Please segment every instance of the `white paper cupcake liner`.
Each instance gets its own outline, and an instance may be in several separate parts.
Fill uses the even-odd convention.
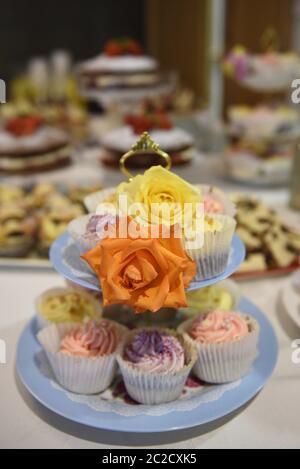
[[[186,251],[190,258],[196,262],[197,270],[194,280],[199,281],[210,279],[222,274],[226,269],[228,262],[232,240],[236,226],[236,221],[231,217],[224,215],[214,215],[210,217],[217,220],[223,224],[223,227],[221,231],[215,231],[211,232],[207,231],[204,234],[204,243],[201,249],[191,249],[185,244]]]
[[[65,335],[78,326],[78,324],[68,324],[52,325],[45,328],[39,332],[37,337],[45,352],[54,374],[57,381],[61,386],[67,390],[77,394],[96,394],[101,392],[108,388],[114,379],[117,368],[117,362],[116,357],[122,344],[121,338],[126,336],[127,329],[114,322],[116,328],[120,331],[120,343],[116,351],[110,355],[98,357],[84,357],[70,356],[59,352],[61,342]]]
[[[70,293],[74,293],[74,289],[70,287],[66,288],[60,287],[56,287],[58,288],[53,288],[48,290],[43,293],[37,298],[35,303],[36,317],[36,322],[37,330],[40,330],[54,323],[44,318],[41,307],[43,302],[48,298],[53,296],[57,296],[64,295]],[[99,319],[102,314],[102,307],[99,298],[99,301],[90,294],[83,290],[78,291],[81,295],[86,297],[90,302],[92,302],[95,308],[99,315],[94,319]],[[81,323],[76,323],[78,327]],[[83,323],[84,317],[82,321]]]
[[[184,334],[185,340],[196,347],[197,353],[197,359],[192,372],[202,381],[213,384],[223,384],[232,382],[240,379],[249,372],[258,354],[258,343],[260,327],[257,321],[251,317],[246,316],[250,331],[248,335],[240,339],[229,343],[217,344],[202,344],[192,339],[188,333],[195,319],[189,319],[179,326],[178,331]]]
[[[99,204],[104,202],[109,203],[113,203],[109,201],[111,200],[110,199],[116,192],[116,187],[111,187],[106,189],[105,189],[89,195],[84,199],[84,204],[87,209],[89,213],[96,213]]]
[[[181,334],[176,334],[169,330],[154,328],[145,328],[141,329],[137,329],[128,334],[123,348],[117,357],[120,369],[123,377],[124,383],[129,395],[136,401],[142,404],[149,405],[155,405],[170,402],[176,400],[181,394],[191,370],[196,360],[196,353],[195,348],[192,343],[188,343]],[[128,361],[124,360],[123,355],[124,348],[132,339],[136,334],[145,329],[150,330],[159,330],[175,336],[180,340],[185,350],[186,364],[180,371],[168,373],[149,373],[137,369]]]
[[[198,184],[194,186],[199,190],[203,196],[208,196],[212,197],[215,201],[219,202],[224,208],[224,214],[234,218],[236,214],[236,209],[235,205],[230,199],[223,191],[216,187],[207,185]]]

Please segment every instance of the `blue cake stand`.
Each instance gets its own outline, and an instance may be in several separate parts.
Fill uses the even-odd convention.
[[[93,291],[101,292],[101,290],[98,279],[86,262],[81,259],[76,245],[68,233],[63,233],[53,244],[50,251],[50,259],[56,271],[73,283]],[[188,290],[191,291],[213,285],[220,282],[233,274],[239,267],[245,258],[245,247],[243,243],[237,235],[235,235],[232,243],[231,250],[226,270],[219,276],[209,279],[201,281],[196,281],[191,283]]]

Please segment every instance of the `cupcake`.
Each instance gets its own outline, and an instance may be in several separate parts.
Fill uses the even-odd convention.
[[[236,222],[235,219],[226,215],[206,215],[204,222],[204,234],[202,247],[194,246],[193,240],[184,239],[184,246],[187,253],[193,261],[195,261],[197,265],[196,281],[201,281],[213,278],[222,274],[227,268],[230,251],[232,241],[236,226]]]
[[[203,314],[195,319],[191,319],[183,323],[178,330],[184,334],[185,339],[196,347],[198,357],[193,370],[196,376],[207,383],[220,384],[232,382],[241,378],[249,372],[257,356],[258,351],[259,325],[254,318],[235,312],[218,310],[214,310],[204,315]]]
[[[39,296],[36,302],[37,319],[38,329],[42,328],[52,324],[78,323],[82,323],[86,320],[97,319],[100,317],[102,310],[100,304],[100,300],[97,301],[91,294],[83,291],[76,291],[70,288],[53,288]]]
[[[240,295],[240,290],[237,284],[230,280],[226,280],[216,285],[187,292],[188,311],[187,315],[193,315],[201,313],[206,313],[212,310],[219,309],[229,311],[235,309],[239,303]]]
[[[180,335],[164,329],[142,329],[134,331],[128,335],[124,347],[117,357],[126,388],[130,396],[136,401],[142,404],[150,405],[166,403],[177,399],[181,394],[189,374],[196,360],[196,356],[193,344],[185,342],[184,338]]]
[[[0,257],[23,257],[27,255],[33,246],[37,230],[37,219],[31,215],[19,204],[7,204],[0,206]]]
[[[203,197],[204,205],[204,210],[206,214],[220,214],[227,215],[231,217],[234,217],[236,213],[235,204],[228,198],[224,192],[216,187],[211,186],[207,185],[196,185]]]
[[[109,387],[113,380],[117,369],[117,365],[116,356],[122,343],[121,338],[127,330],[113,321],[101,320],[100,322],[90,321],[82,325],[66,324],[51,325],[39,332],[38,339],[42,346],[46,354],[56,379],[61,386],[69,391],[80,394],[97,394]]]
[[[97,246],[101,240],[105,237],[110,227],[114,226],[116,223],[116,217],[112,214],[107,213],[102,215],[98,214],[92,214],[80,217],[74,220],[70,223],[68,227],[68,231],[71,236],[75,242],[81,254],[83,254]]]

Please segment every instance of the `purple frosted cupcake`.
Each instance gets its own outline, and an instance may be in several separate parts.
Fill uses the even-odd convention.
[[[140,403],[149,405],[165,403],[175,400],[180,396],[190,371],[195,362],[196,356],[194,348],[186,343],[181,335],[175,334],[168,330],[152,329],[143,329],[133,331],[128,337],[124,346],[122,353],[118,355],[118,361],[128,393],[135,400]]]

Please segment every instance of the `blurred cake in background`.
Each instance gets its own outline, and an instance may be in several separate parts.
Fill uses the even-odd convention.
[[[245,106],[234,106],[229,108],[227,132],[229,141],[225,154],[226,167],[230,176],[238,180],[256,183],[280,184],[288,182],[290,174],[295,140],[300,134],[300,114],[296,109],[281,105],[275,106],[260,105],[252,108]]]
[[[300,68],[300,58],[295,52],[286,52],[282,53],[275,50],[276,44],[273,44],[266,44],[266,52],[255,54],[247,51],[246,47],[240,46],[234,47],[232,51],[227,54],[224,60],[223,67],[226,74],[244,86],[250,89],[261,92],[278,92],[283,91],[290,87],[293,80],[298,76]]]
[[[122,106],[122,104],[143,101],[144,99],[170,95],[174,89],[173,77],[164,75],[160,72],[158,62],[153,58],[145,54],[140,44],[133,39],[125,37],[113,39],[107,42],[102,53],[95,57],[83,62],[78,65],[78,76],[81,92],[85,98],[97,101],[105,108],[113,106]]]
[[[64,51],[55,51],[48,60],[43,58],[35,58],[30,60],[26,72],[22,75],[13,80],[10,86],[10,98],[9,103],[0,107],[0,117],[5,119],[25,114],[37,114],[41,116],[46,124],[57,127],[66,131],[76,140],[84,138],[87,132],[87,115],[86,104],[79,94],[77,83],[72,71],[72,63],[70,55]]]
[[[45,125],[42,118],[38,115],[25,115],[8,119],[4,121],[0,132],[0,172],[11,174],[17,173],[31,173],[55,169],[66,166],[71,163],[71,156],[72,152],[68,136],[62,131]]]
[[[244,137],[256,139],[261,138],[268,138],[273,139],[277,137],[298,136],[300,133],[300,113],[294,108],[283,105],[273,106],[259,105],[254,107],[246,106],[233,106],[228,109],[229,130],[230,134],[240,137]]]
[[[162,150],[166,152],[171,156],[173,165],[181,165],[189,162],[193,156],[194,150],[194,139],[189,133],[182,129],[174,126],[167,114],[163,112],[151,110],[142,114],[137,114],[127,115],[124,120],[125,125],[110,132],[103,136],[101,143],[105,152],[102,159],[103,163],[107,165],[118,166],[121,157],[136,141],[139,135],[146,131],[150,134],[151,138],[159,145]],[[130,159],[127,164],[137,167],[148,167],[152,165],[162,163],[155,153],[142,153]]]
[[[159,83],[158,63],[155,59],[143,54],[142,47],[137,41],[128,38],[112,39],[105,45],[104,50],[99,56],[84,62],[79,66],[79,71],[82,87],[90,89],[120,88],[132,88],[150,86]]]

